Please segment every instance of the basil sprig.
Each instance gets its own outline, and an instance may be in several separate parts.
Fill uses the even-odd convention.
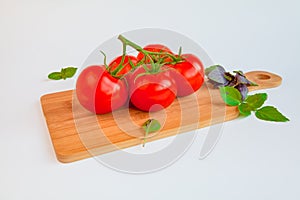
[[[68,78],[72,78],[75,74],[77,70],[77,68],[73,67],[69,67],[65,68],[62,68],[60,72],[53,72],[48,75],[48,78],[52,80],[59,80],[63,79],[64,80]]]
[[[223,100],[227,105],[232,106],[238,106],[238,109],[241,115],[247,116],[251,115],[251,112],[254,112],[256,117],[261,120],[279,122],[286,122],[290,120],[285,116],[273,106],[263,106],[268,96],[266,93],[259,93],[252,95],[248,95],[248,90],[247,86],[252,86],[257,85],[246,78],[242,71],[234,71],[235,75],[225,71],[223,67],[219,65],[215,65],[210,67],[205,70],[206,75],[210,83],[212,83],[215,87],[219,88],[221,96]]]

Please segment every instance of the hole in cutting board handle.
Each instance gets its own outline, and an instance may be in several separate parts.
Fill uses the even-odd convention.
[[[248,72],[245,74],[247,78],[257,84],[259,85],[257,86],[251,86],[248,88],[252,91],[255,90],[272,88],[276,87],[280,85],[282,81],[282,79],[280,76],[273,73],[268,72],[264,71],[250,71],[252,72]]]
[[[263,74],[262,73],[258,74],[257,74],[256,78],[259,80],[263,80],[261,81],[266,80],[272,79],[271,78],[271,76],[267,74]]]

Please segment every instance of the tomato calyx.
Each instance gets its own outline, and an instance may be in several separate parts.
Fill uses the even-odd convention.
[[[129,91],[130,101],[134,106],[140,110],[149,112],[154,112],[160,110],[169,106],[173,102],[176,97],[177,91],[175,81],[172,77],[169,71],[162,71],[156,74],[151,74],[147,73],[144,67],[140,66],[140,67],[133,71],[133,72],[129,78]],[[149,64],[146,66],[148,71],[153,67]]]
[[[135,83],[136,79],[137,79],[142,76],[149,75],[153,75],[158,74],[164,72],[168,70],[173,70],[170,68],[163,69],[164,64],[156,63],[153,63],[149,64],[144,64],[140,66],[146,71],[143,73],[141,73],[136,76],[134,80]]]

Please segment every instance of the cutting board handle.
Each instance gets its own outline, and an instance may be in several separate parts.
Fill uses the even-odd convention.
[[[281,85],[282,79],[280,76],[273,73],[268,72],[264,71],[253,71],[245,73],[246,77],[251,81],[259,85],[257,86],[250,86],[249,89],[250,91],[264,89],[272,88],[277,87],[280,85]]]

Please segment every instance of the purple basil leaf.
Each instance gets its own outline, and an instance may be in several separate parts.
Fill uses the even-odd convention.
[[[229,84],[228,82],[227,86],[235,86],[237,84],[237,80],[236,77],[231,74],[228,72],[228,74],[230,74],[231,78],[232,78],[230,82],[229,80]]]
[[[214,87],[214,88],[218,88],[221,87],[226,86],[226,84],[217,83],[213,81],[209,80],[207,81],[212,84]]]
[[[257,84],[248,80],[243,72],[239,70],[240,71],[235,71],[233,72],[237,74],[235,76],[236,82],[237,84],[242,83],[240,84],[245,84],[247,86],[257,86]]]
[[[246,85],[241,83],[240,83],[234,87],[238,90],[239,90],[240,93],[242,97],[242,100],[243,102],[246,98],[248,93],[248,89]]]
[[[251,82],[244,76],[238,73],[234,76],[236,77],[237,84],[241,84],[250,85]]]
[[[225,69],[220,65],[214,65],[212,66],[211,66],[205,69],[205,74],[206,76],[212,71],[217,69],[221,71],[225,72]]]
[[[246,85],[249,86],[257,86],[259,85],[254,82],[252,82],[248,80],[250,82]]]
[[[219,66],[221,67],[216,66],[213,70],[208,73],[207,76],[209,80],[219,84],[223,84],[223,85],[227,83],[228,81],[224,76],[225,71],[223,67]]]
[[[234,70],[236,71],[232,71],[235,73],[245,77],[244,73],[240,70]]]

